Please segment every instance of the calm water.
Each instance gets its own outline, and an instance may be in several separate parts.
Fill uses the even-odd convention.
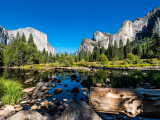
[[[134,88],[136,84],[142,82],[141,80],[137,79],[137,82],[132,83],[130,79],[129,81],[130,78],[126,78],[127,80],[127,85],[125,80],[123,81],[122,82],[119,78],[126,75],[126,76],[130,74],[133,71],[128,71],[108,70],[92,70],[88,72],[89,71],[77,70],[64,70],[60,69],[48,70],[36,70],[16,69],[2,69],[1,67],[0,72],[0,76],[2,77],[9,78],[13,80],[17,80],[18,82],[22,83],[24,88],[33,87],[37,86],[37,82],[36,82],[32,84],[24,84],[24,81],[31,78],[35,78],[33,79],[35,80],[39,79],[40,81],[44,82],[45,78],[56,78],[61,80],[62,85],[59,85],[59,83],[56,83],[56,87],[54,88],[52,86],[52,90],[46,90],[51,94],[53,94],[53,97],[48,97],[47,100],[53,102],[53,98],[57,98],[56,102],[57,101],[61,101],[63,104],[69,104],[72,100],[73,102],[73,97],[76,97],[76,99],[82,99],[88,103],[88,99],[86,99],[86,97],[89,93],[89,89],[88,91],[81,91],[81,88],[88,87],[93,86],[93,82],[90,80],[92,79],[99,81],[103,81],[107,82],[104,80],[108,79],[110,80],[110,84],[112,84],[112,87],[121,87],[123,88],[127,86],[131,88],[131,87]],[[75,87],[76,87],[80,88],[80,91],[77,96],[75,96],[70,92],[66,92],[66,90],[72,91],[71,90]],[[62,88],[63,90],[63,92],[57,95],[54,94],[54,89],[56,88]],[[80,83],[83,81],[86,81],[84,80],[89,80],[88,82],[89,84],[88,86],[84,86]],[[74,80],[72,80],[71,77],[72,75],[76,75],[78,77]],[[24,106],[24,109],[30,109],[30,106]],[[69,101],[64,102],[63,99],[67,99]],[[141,73],[144,75],[143,77],[145,77],[145,73],[146,72]],[[66,83],[68,87],[64,87],[64,86]],[[48,111],[44,110],[40,112],[46,112]],[[84,96],[83,92],[87,92],[86,93]],[[75,81],[78,79],[80,79],[80,81]],[[43,101],[42,99],[41,103]],[[121,86],[116,86],[119,85]]]

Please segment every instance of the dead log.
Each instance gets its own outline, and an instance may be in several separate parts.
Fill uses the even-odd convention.
[[[152,90],[154,89],[130,89],[112,88],[105,88],[91,87],[90,90],[89,101],[89,105],[97,112],[107,113],[120,114],[124,114],[130,117],[140,116],[147,117],[156,118],[160,118],[160,89]]]

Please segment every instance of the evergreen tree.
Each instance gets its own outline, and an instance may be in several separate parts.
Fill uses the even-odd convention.
[[[141,45],[138,45],[137,52],[137,57],[138,55],[140,59],[142,56],[142,49]]]
[[[151,44],[150,43],[151,47],[149,48],[151,48],[156,56],[156,57],[160,59],[160,37],[158,33],[158,31],[153,31],[153,34]]]
[[[99,47],[96,51],[96,56],[95,60],[97,61],[100,56],[100,49]]]
[[[89,61],[92,62],[93,62],[93,53],[92,53],[89,58]]]
[[[15,41],[18,42],[20,41],[20,36],[19,32],[17,32]]]
[[[29,64],[33,64],[38,63],[38,52],[36,44],[34,42],[32,34],[30,32],[29,38],[27,42],[28,48],[28,62]]]
[[[23,33],[21,38],[21,42],[22,41],[26,43],[26,38],[24,33]]]
[[[112,57],[112,47],[110,43],[109,42],[108,51],[108,55],[110,61]]]
[[[17,43],[17,46],[16,53],[18,53],[18,57],[20,61],[20,65],[24,66],[24,63],[28,60],[26,59],[27,51],[27,46],[25,42],[21,40]],[[37,57],[37,59],[38,59],[38,58]]]
[[[131,48],[129,39],[127,39],[126,50],[125,49],[126,54],[126,58],[128,54],[131,53]]]
[[[124,51],[123,42],[124,41],[120,40],[119,47],[119,56],[120,60],[123,60],[124,58]]]
[[[56,58],[55,56],[57,62],[59,59],[59,55],[60,54],[56,53]]]
[[[118,54],[119,56],[119,51],[117,43],[117,41],[115,39],[113,50],[114,51],[113,54],[113,59],[114,57],[117,61],[119,58]]]
[[[100,54],[105,54],[105,49],[103,45],[102,48],[100,50]]]

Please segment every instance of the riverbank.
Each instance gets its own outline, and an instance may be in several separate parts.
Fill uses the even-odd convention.
[[[28,69],[65,69],[72,70],[70,69],[77,70],[83,70],[90,71],[92,69],[97,69],[112,70],[160,70],[160,66],[154,66],[140,67],[118,67],[114,66],[116,67],[112,66],[114,67],[110,66],[112,67],[32,67],[34,68],[26,67],[0,67],[1,68],[13,68]]]

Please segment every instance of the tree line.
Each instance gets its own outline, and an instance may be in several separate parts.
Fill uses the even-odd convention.
[[[108,49],[106,49],[103,47],[97,47],[93,52],[81,51],[75,56],[70,53],[69,55],[67,52],[63,53],[60,52],[55,55],[52,54],[45,50],[45,47],[42,51],[38,51],[36,44],[34,42],[32,34],[29,35],[28,41],[26,41],[26,36],[25,38],[24,32],[21,37],[18,32],[16,36],[13,43],[12,43],[7,46],[0,44],[0,65],[13,66],[20,66],[36,64],[42,63],[46,64],[47,63],[55,63],[57,62],[61,64],[71,65],[75,62],[83,61],[92,62],[102,62],[110,60],[111,61],[123,60],[127,58],[127,56],[131,53],[135,55],[140,58],[145,59],[156,58],[160,58],[160,38],[157,32],[154,32],[154,33],[151,38],[144,38],[140,37],[140,39],[136,38],[134,41],[130,42],[128,38],[126,45],[123,45],[123,40],[119,40],[119,47],[116,40],[112,46],[109,42]],[[132,56],[134,55],[129,55]]]

